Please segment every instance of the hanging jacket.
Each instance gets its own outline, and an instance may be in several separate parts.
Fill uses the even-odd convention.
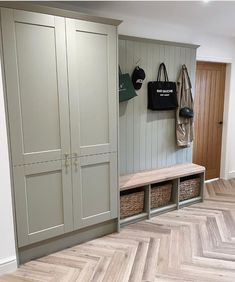
[[[180,147],[188,147],[190,146],[192,141],[193,141],[193,118],[185,118],[180,116],[179,113],[181,108],[186,107],[193,109],[193,99],[191,89],[192,88],[190,79],[187,71],[187,67],[183,64],[181,70],[177,83],[177,91],[178,107],[176,111],[176,135],[177,145]]]

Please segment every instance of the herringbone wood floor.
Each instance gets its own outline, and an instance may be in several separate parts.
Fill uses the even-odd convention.
[[[235,180],[226,181],[220,180],[206,185],[205,202],[159,216],[123,228],[119,234],[114,234],[100,238],[28,263],[20,267],[15,273],[3,276],[0,281],[75,281],[105,281],[109,282],[120,281],[201,281],[235,281]]]

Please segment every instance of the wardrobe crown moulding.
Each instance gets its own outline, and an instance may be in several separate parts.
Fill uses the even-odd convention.
[[[115,19],[102,17],[75,11],[66,8],[54,7],[50,6],[50,2],[45,1],[43,5],[39,2],[31,3],[33,2],[18,1],[20,2],[12,1],[0,1],[0,7],[4,8],[8,8],[20,10],[45,14],[63,17],[76,19],[93,22],[98,23],[111,25],[115,26],[119,26],[122,22],[122,20]]]

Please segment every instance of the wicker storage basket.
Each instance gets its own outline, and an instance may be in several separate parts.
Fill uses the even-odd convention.
[[[189,199],[196,197],[198,197],[200,193],[200,178],[192,178],[194,179],[189,179],[181,181],[180,184],[180,191],[179,200],[181,201]]]
[[[172,189],[172,183],[168,183],[164,184],[157,186],[151,188],[151,208],[157,208],[166,205],[170,202]]]
[[[144,191],[140,191],[136,192],[133,192],[126,194],[121,195],[120,198],[120,218],[123,218],[138,214],[144,211]]]

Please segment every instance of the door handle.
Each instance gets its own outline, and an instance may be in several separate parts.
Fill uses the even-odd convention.
[[[65,153],[65,164],[66,170],[69,166],[69,154],[67,153]]]
[[[75,156],[74,163],[75,169],[77,169],[79,164],[78,161],[78,153],[74,153],[74,158]]]
[[[218,124],[221,125],[223,124],[223,121],[219,121]]]

